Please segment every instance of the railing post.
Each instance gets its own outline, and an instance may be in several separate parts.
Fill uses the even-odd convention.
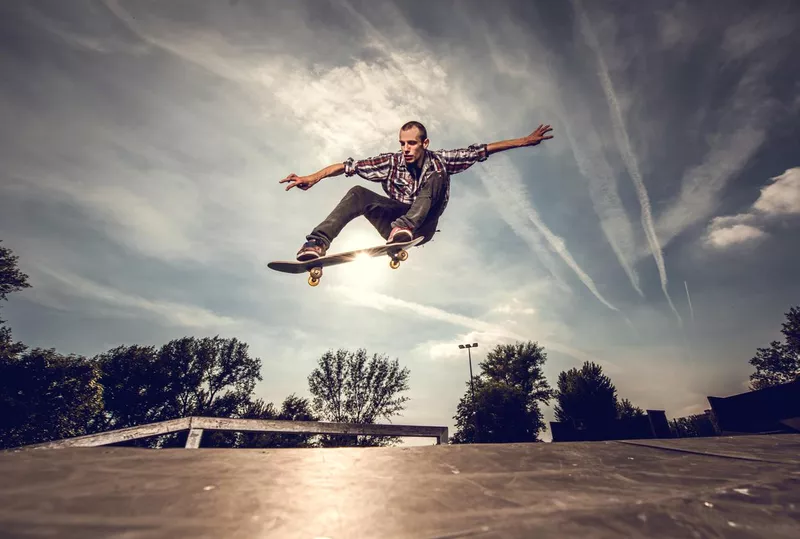
[[[185,446],[185,448],[190,449],[199,449],[203,432],[203,429],[191,428],[189,432]]]

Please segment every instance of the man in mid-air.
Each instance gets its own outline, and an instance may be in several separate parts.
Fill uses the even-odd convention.
[[[297,176],[294,172],[278,183],[287,183],[286,192],[295,186],[305,191],[324,178],[344,174],[348,177],[357,174],[367,180],[381,183],[386,196],[380,195],[362,186],[353,186],[326,219],[314,228],[297,254],[297,261],[307,261],[324,256],[333,241],[350,221],[361,215],[366,217],[388,244],[406,242],[418,237],[425,237],[419,245],[429,242],[436,231],[436,227],[449,199],[450,176],[468,169],[475,163],[485,161],[491,154],[509,149],[537,145],[543,140],[554,138],[546,134],[553,129],[548,125],[541,125],[528,136],[485,144],[474,144],[464,149],[428,151],[429,142],[425,125],[411,120],[400,128],[400,150],[395,153],[385,153],[358,161],[350,158],[342,163],[335,163],[309,176]]]

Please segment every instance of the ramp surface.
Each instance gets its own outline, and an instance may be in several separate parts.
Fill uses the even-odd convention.
[[[727,537],[795,538],[800,525],[800,433],[768,436],[624,442],[447,446],[385,448],[230,450],[208,449],[147,450],[116,447],[60,449],[0,453],[0,538],[58,537],[63,538],[116,537],[139,539],[170,537],[217,538],[481,538]]]

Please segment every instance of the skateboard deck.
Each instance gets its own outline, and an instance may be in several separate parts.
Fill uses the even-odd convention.
[[[419,237],[409,241],[388,245],[384,244],[377,246],[328,255],[308,261],[274,261],[267,264],[268,268],[281,272],[295,274],[309,272],[308,284],[312,286],[317,286],[322,276],[322,268],[351,262],[359,255],[374,257],[386,255],[390,257],[390,265],[391,269],[397,269],[401,261],[407,260],[408,256],[407,249],[418,244],[423,241],[424,237]]]

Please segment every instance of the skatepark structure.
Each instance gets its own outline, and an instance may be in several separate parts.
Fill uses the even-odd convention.
[[[695,538],[795,538],[800,528],[800,423],[793,413],[798,385],[719,400],[709,399],[726,431],[758,432],[695,438],[654,438],[661,416],[655,413],[647,421],[653,435],[638,439],[548,443],[450,444],[446,427],[403,425],[368,425],[191,417],[0,451],[0,538],[54,537],[65,538],[119,537],[142,539],[177,537],[208,538],[440,538]],[[212,430],[432,437],[436,445],[409,447],[385,447],[232,449],[202,448],[202,433]],[[188,432],[185,448],[153,449],[109,445],[182,431]],[[752,412],[737,419],[743,405]],[[760,419],[751,410],[762,408]]]
[[[683,439],[588,442],[440,445],[417,447],[273,449],[146,449],[126,447],[68,447],[0,452],[0,538],[45,537],[74,538],[119,537],[142,539],[176,537],[209,538],[482,538],[579,537],[583,539],[629,537],[742,537],[791,538],[800,530],[800,433]]]

